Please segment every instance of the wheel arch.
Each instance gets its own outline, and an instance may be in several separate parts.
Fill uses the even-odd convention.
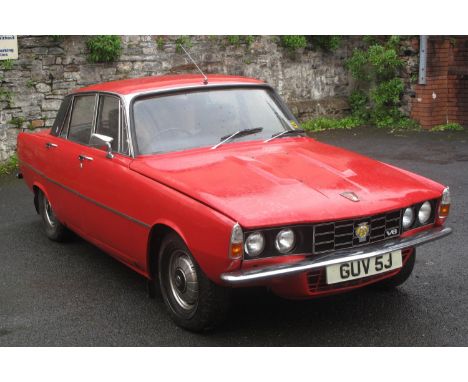
[[[32,188],[34,195],[34,204],[37,214],[40,214],[39,207],[39,193],[41,192],[45,194],[48,199],[49,199],[47,192],[42,184],[37,182],[34,182],[32,186]]]
[[[148,274],[150,279],[154,279],[156,275],[157,266],[159,258],[159,251],[161,247],[162,243],[164,239],[168,234],[173,233],[177,234],[185,243],[188,247],[188,244],[184,236],[180,231],[172,225],[167,222],[161,222],[154,224],[151,228],[148,239],[147,252],[147,266]]]

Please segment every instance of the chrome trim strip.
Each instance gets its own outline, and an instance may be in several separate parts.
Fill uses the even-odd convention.
[[[335,252],[310,258],[310,257],[295,263],[282,264],[225,273],[221,274],[221,278],[226,284],[236,286],[236,285],[253,284],[272,278],[292,275],[313,269],[325,267],[331,265],[373,257],[381,255],[390,252],[420,245],[447,236],[452,232],[452,228],[448,227],[437,227],[424,231],[420,232],[408,237],[392,239],[378,244],[373,244],[361,249],[351,249],[335,251]]]
[[[83,199],[94,204],[115,214],[132,222],[140,225],[146,228],[151,228],[151,226],[137,219],[123,213],[114,209],[94,200],[56,181],[50,178],[43,173],[24,161],[22,161],[21,164],[26,166],[41,176],[45,179],[69,192],[70,192]]]

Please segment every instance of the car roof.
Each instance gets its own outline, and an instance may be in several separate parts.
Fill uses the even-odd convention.
[[[74,90],[73,93],[94,91],[109,92],[124,95],[151,91],[156,90],[180,88],[203,85],[203,77],[198,74],[188,74],[184,75],[170,75],[154,76],[106,82],[88,86]],[[214,74],[207,75],[209,85],[250,84],[264,84],[264,81],[252,78],[237,76]]]

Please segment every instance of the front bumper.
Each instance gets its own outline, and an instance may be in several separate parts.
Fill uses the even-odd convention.
[[[245,270],[223,273],[220,277],[226,285],[236,286],[243,285],[251,285],[260,284],[264,281],[269,279],[287,276],[331,265],[378,256],[390,252],[418,246],[426,243],[449,235],[453,230],[449,227],[437,227],[406,237],[398,238],[360,248],[336,251],[332,253],[310,257],[294,263],[280,264],[273,265]]]

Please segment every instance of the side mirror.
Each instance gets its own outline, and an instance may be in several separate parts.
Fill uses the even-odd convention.
[[[111,144],[113,140],[113,138],[105,135],[99,134],[93,134],[91,135],[90,144],[92,146],[96,146],[101,147],[99,146],[104,146],[107,148],[107,152],[106,157],[110,159],[111,159],[115,156],[112,152],[112,148]]]

